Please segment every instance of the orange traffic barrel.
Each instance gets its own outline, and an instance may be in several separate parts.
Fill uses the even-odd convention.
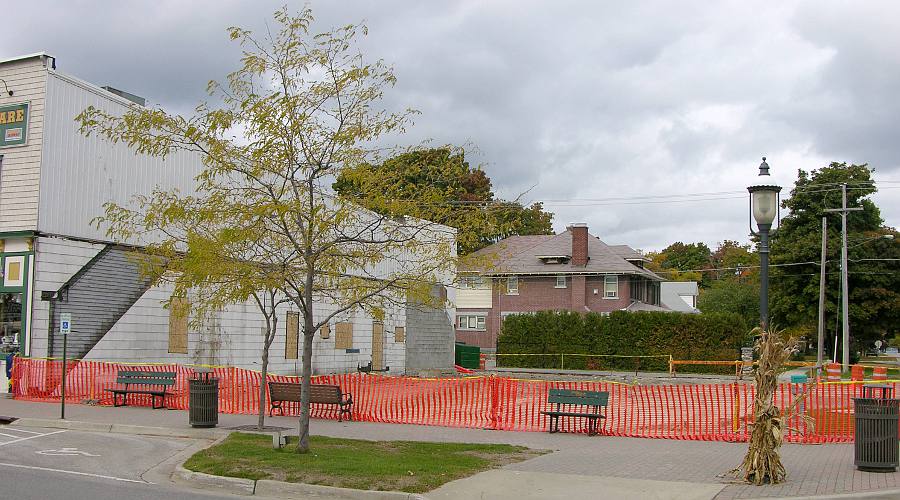
[[[826,367],[826,382],[837,382],[841,381],[841,368],[839,364],[835,363],[827,363],[825,369]]]
[[[878,366],[873,368],[872,380],[879,381],[883,381],[887,380],[887,367],[882,366]]]
[[[851,365],[851,381],[860,381],[864,380],[864,367],[859,365]]]

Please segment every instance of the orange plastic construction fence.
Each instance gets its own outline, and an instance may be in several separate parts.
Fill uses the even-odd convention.
[[[748,437],[754,394],[753,385],[738,383],[691,385],[631,385],[600,381],[561,382],[488,377],[429,379],[353,373],[349,374],[314,376],[312,383],[337,385],[354,396],[353,418],[360,421],[521,431],[547,431],[549,419],[540,412],[549,408],[547,401],[549,388],[558,388],[609,392],[609,403],[601,431],[605,435],[692,440],[743,441]],[[853,398],[861,395],[861,384],[838,383],[813,385],[783,384],[778,387],[775,397],[776,406],[787,407],[800,393],[809,392],[802,409],[814,421],[815,429],[806,429],[802,420],[796,416],[787,424],[787,441],[807,443],[853,441]],[[120,368],[177,372],[176,383],[165,403],[169,408],[184,409],[188,408],[188,381],[193,375],[192,367],[177,365],[131,365],[86,361],[73,361],[68,363],[66,400],[73,403],[96,400],[105,405],[112,404],[111,393],[104,390],[116,386],[116,374]],[[59,401],[62,364],[59,360],[16,359],[13,368],[13,392],[17,399],[40,401]],[[219,412],[251,414],[258,412],[260,373],[228,366],[213,369],[213,375],[219,379]],[[338,419],[335,406],[312,405],[311,412],[315,418]],[[561,423],[562,431],[587,432],[585,419],[570,419]],[[129,396],[129,404],[150,406],[150,398],[135,394]],[[286,415],[299,415],[299,404],[286,404]],[[273,376],[268,381],[298,381],[297,377]]]

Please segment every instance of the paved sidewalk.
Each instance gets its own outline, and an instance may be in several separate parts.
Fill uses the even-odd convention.
[[[650,488],[640,494],[641,498],[674,498],[676,483],[696,483],[705,493],[698,498],[724,499],[829,495],[849,493],[882,492],[885,498],[900,498],[900,473],[877,474],[856,471],[853,465],[853,444],[801,445],[784,445],[782,456],[789,474],[787,482],[780,485],[759,487],[736,483],[727,472],[739,463],[746,449],[746,443],[732,443],[666,440],[502,431],[358,422],[342,422],[314,419],[311,424],[311,434],[365,439],[458,442],[504,443],[554,450],[552,454],[504,467],[500,473],[484,473],[449,484],[435,493],[449,487],[461,488],[477,496],[478,492],[488,493],[498,474],[526,478],[511,483],[534,493],[527,485],[541,474],[554,474],[562,488],[572,484],[572,476],[580,476],[592,484],[607,478],[606,485],[612,488]],[[189,430],[187,412],[133,407],[118,408],[69,404],[65,410],[69,420],[109,424],[128,424]],[[0,415],[46,419],[58,419],[59,404],[26,402],[2,399],[0,403]],[[220,429],[256,423],[256,416],[220,414]],[[293,417],[275,417],[266,419],[267,425],[286,427],[296,434],[297,420]],[[507,491],[509,498],[518,497],[522,492]]]

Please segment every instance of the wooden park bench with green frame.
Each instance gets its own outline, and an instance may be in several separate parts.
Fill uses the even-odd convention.
[[[125,386],[121,388],[105,389],[113,394],[114,407],[127,406],[127,394],[150,394],[153,409],[165,408],[165,397],[170,394],[167,389],[175,385],[176,372],[159,372],[135,370],[118,370],[116,382]],[[120,394],[122,395],[122,405],[117,401]],[[158,398],[162,401],[160,405],[155,404]]]
[[[579,390],[559,389],[550,389],[548,403],[557,405],[555,410],[540,411],[550,417],[549,428],[550,433],[559,432],[559,417],[588,418],[588,432],[590,436],[598,434],[598,420],[607,417],[600,411],[608,405],[609,393]]]
[[[313,404],[329,404],[339,406],[339,423],[345,413],[350,421],[352,417],[351,409],[353,402],[351,393],[342,393],[340,386],[335,385],[311,384],[309,402]],[[271,416],[276,408],[284,415],[283,402],[301,402],[301,384],[288,382],[268,382],[270,405],[269,415]]]

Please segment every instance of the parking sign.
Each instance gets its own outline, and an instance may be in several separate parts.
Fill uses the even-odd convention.
[[[63,335],[68,335],[71,330],[71,313],[60,313],[60,333]]]

